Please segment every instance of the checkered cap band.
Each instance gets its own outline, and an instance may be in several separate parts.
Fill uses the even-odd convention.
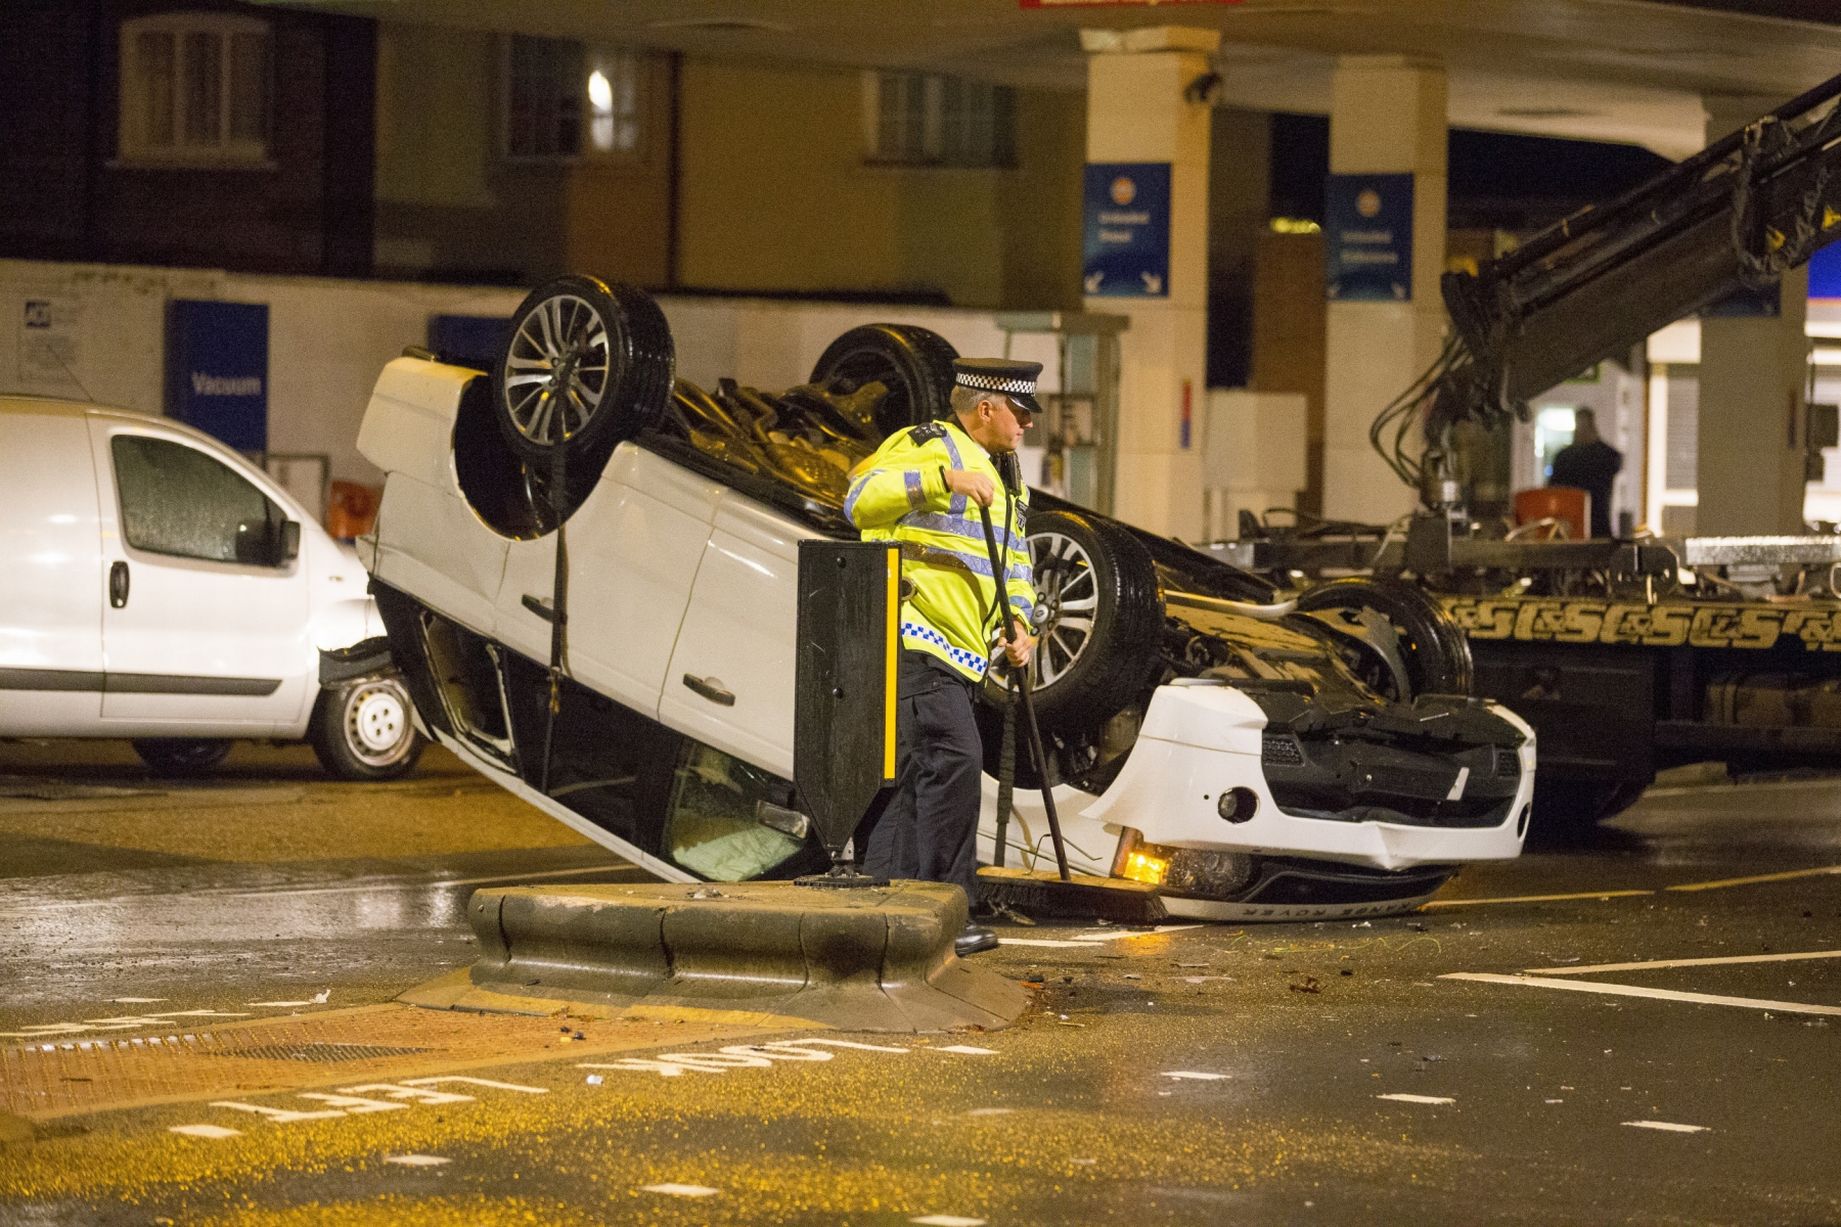
[[[1029,379],[1011,378],[964,373],[959,373],[955,381],[960,385],[979,390],[996,392],[1013,395],[1033,395],[1035,391],[1035,382]]]

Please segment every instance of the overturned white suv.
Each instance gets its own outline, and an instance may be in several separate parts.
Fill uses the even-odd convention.
[[[490,778],[660,877],[681,881],[795,877],[827,863],[792,786],[797,542],[815,536],[855,537],[841,510],[847,472],[890,431],[945,414],[953,348],[926,329],[878,324],[851,329],[826,349],[807,384],[773,395],[723,380],[711,391],[673,378],[671,335],[657,306],[639,290],[571,276],[535,290],[515,314],[509,342],[490,375],[412,353],[385,367],[366,412],[358,447],[387,474],[375,537],[361,544],[394,654],[429,732]],[[1216,919],[1295,919],[1402,911],[1426,899],[1463,863],[1516,857],[1529,819],[1535,753],[1530,729],[1506,710],[1470,697],[1467,641],[1416,588],[1362,580],[1329,585],[1282,604],[1266,582],[1177,544],[1037,493],[1027,528],[1043,608],[1036,698],[1074,868],[1161,882],[1172,913]],[[1008,828],[1007,860],[1031,862],[1045,851],[1040,809],[1023,801]],[[979,852],[994,860],[995,805],[987,803]],[[1000,719],[985,713],[993,767]],[[1018,792],[1037,783],[1024,764]]]

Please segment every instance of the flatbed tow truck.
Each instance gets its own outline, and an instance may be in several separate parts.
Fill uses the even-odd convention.
[[[1405,526],[1330,525],[1316,530],[1243,525],[1241,539],[1209,547],[1221,559],[1297,586],[1336,576],[1409,577],[1432,595],[1469,640],[1476,692],[1511,707],[1537,731],[1540,763],[1534,824],[1550,832],[1587,825],[1629,806],[1663,767],[1716,760],[1737,771],[1841,765],[1841,535],[1525,540],[1468,519],[1449,463],[1454,431],[1462,422],[1497,430],[1528,414],[1527,400],[1600,361],[1619,357],[1658,328],[1741,292],[1763,290],[1841,233],[1841,76],[1835,77],[1612,201],[1583,209],[1473,272],[1448,272],[1441,283],[1452,331],[1438,362],[1375,418],[1370,439],[1400,477],[1419,490],[1421,506]],[[1409,633],[1394,646],[1413,651]]]

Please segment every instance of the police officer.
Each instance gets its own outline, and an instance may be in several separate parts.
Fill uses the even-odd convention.
[[[959,884],[976,907],[976,830],[981,798],[982,747],[973,717],[974,694],[1002,636],[1004,614],[1017,622],[1017,640],[1003,649],[1013,667],[1025,666],[1035,643],[1030,633],[1036,600],[1024,538],[1027,498],[1019,477],[1007,484],[998,464],[1017,472],[1015,452],[1038,407],[1033,395],[1042,364],[1004,359],[956,359],[950,418],[897,432],[852,474],[844,510],[866,540],[899,541],[903,558],[896,787],[884,808],[867,816],[855,841],[867,871],[875,875]],[[972,924],[955,941],[960,955],[990,949],[998,943],[992,930]],[[979,508],[989,510],[1005,575],[994,577]]]

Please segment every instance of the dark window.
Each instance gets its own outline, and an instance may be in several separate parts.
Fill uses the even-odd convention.
[[[870,161],[887,164],[968,167],[1008,167],[1015,163],[1015,94],[1009,87],[956,77],[928,74],[883,72],[866,74],[866,87],[873,92],[872,123],[868,136]]]
[[[260,162],[267,157],[270,31],[262,20],[217,13],[180,13],[134,19],[121,26],[120,155],[129,160],[211,162]]]
[[[125,434],[114,436],[111,446],[120,500],[123,537],[131,547],[153,553],[224,563],[276,566],[274,543],[286,514],[251,483],[219,461],[194,448],[168,440]]]
[[[640,59],[632,53],[588,48],[574,41],[515,36],[509,40],[506,81],[506,155],[513,158],[573,158],[583,156],[632,156],[640,150],[643,94]]]

